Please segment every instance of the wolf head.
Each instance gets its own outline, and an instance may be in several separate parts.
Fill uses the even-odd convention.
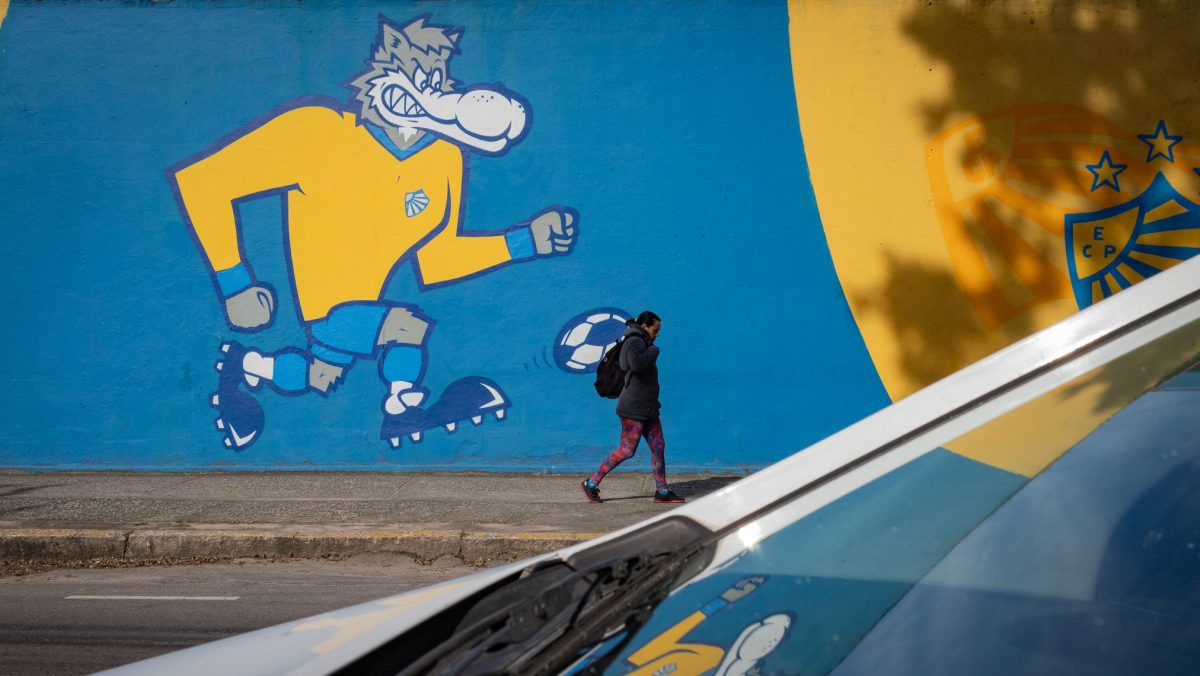
[[[529,107],[519,96],[497,84],[462,87],[449,76],[449,60],[457,53],[461,30],[427,23],[427,16],[417,17],[402,28],[381,16],[379,36],[365,70],[349,83],[361,108],[360,119],[381,127],[402,147],[410,145],[424,132],[432,133],[451,141],[487,153],[500,153],[519,140],[527,129]]]

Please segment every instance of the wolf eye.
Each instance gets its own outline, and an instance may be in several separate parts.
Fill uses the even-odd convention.
[[[437,92],[442,90],[443,76],[441,70],[434,70],[430,80],[430,88]]]
[[[419,68],[417,68],[414,74],[413,83],[418,90],[423,90],[426,88],[427,80],[427,74]]]

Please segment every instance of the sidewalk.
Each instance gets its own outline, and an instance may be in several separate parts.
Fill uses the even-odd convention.
[[[34,473],[0,470],[0,561],[73,561],[101,558],[135,559],[347,556],[364,553],[398,553],[429,561],[449,555],[471,563],[518,558],[553,550],[629,525],[675,506],[652,503],[653,483],[648,472],[614,473],[603,484],[604,505],[589,504],[580,493],[577,475],[552,475],[459,473],[384,474],[370,473],[275,473],[155,474],[106,472]],[[739,477],[704,474],[672,474],[673,490],[690,500],[734,482]]]

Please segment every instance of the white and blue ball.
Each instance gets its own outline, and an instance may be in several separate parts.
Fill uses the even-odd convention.
[[[570,373],[594,373],[607,350],[619,340],[626,330],[626,322],[630,317],[629,313],[617,308],[599,308],[578,315],[567,322],[559,333],[553,353],[556,364],[562,369]]]

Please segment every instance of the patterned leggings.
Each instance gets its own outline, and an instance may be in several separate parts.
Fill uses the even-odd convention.
[[[658,418],[644,422],[621,417],[621,437],[619,447],[604,460],[598,469],[590,478],[593,484],[599,485],[605,475],[622,462],[634,456],[641,437],[645,436],[651,452],[653,474],[657,490],[667,490],[665,463],[665,442],[661,422]]]

